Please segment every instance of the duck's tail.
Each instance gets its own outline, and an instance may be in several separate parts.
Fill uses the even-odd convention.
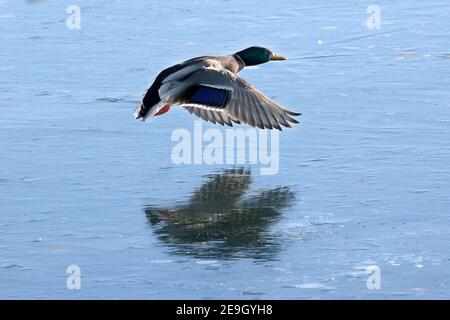
[[[158,110],[161,100],[158,93],[159,85],[154,83],[147,91],[141,102],[139,102],[135,109],[134,116],[136,119],[140,119],[144,121],[148,118],[154,115]]]
[[[144,101],[140,101],[136,107],[134,114],[135,119],[140,119],[144,121],[150,117],[157,115],[162,114],[168,111],[169,108],[164,104],[160,102],[155,105],[148,107],[144,104]]]
[[[148,113],[144,104],[142,100],[141,102],[138,103],[136,107],[133,116],[134,114],[135,119],[140,119],[145,120],[146,116],[147,112]]]

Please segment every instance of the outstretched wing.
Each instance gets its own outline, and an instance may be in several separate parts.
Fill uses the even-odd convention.
[[[190,76],[184,81],[191,84],[178,99],[177,103],[184,107],[190,112],[208,121],[215,123],[226,124],[231,126],[232,122],[239,123],[246,123],[255,127],[272,129],[273,128],[281,130],[281,125],[287,127],[291,127],[290,123],[299,123],[293,117],[301,114],[286,110],[279,106],[248,83],[228,70],[211,67],[204,67]]]
[[[236,169],[229,169],[220,174],[211,175],[207,181],[198,189],[193,194],[190,200],[190,206],[217,207],[224,209],[234,206],[237,201],[247,192],[251,181],[251,174],[250,169],[238,168]]]

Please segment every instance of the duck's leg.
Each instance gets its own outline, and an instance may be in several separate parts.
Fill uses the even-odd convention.
[[[156,114],[155,112],[155,116],[158,116],[168,112],[169,111],[171,106],[170,104],[168,104],[164,105]]]

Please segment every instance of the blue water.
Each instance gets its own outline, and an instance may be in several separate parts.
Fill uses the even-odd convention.
[[[381,10],[381,29],[367,29],[367,3],[332,1],[282,1],[277,3],[256,1],[140,1],[31,1],[1,0],[0,11],[0,298],[67,299],[132,298],[145,299],[223,299],[335,299],[450,298],[450,19],[450,5],[447,0],[417,1],[376,1]],[[241,76],[285,107],[302,113],[300,124],[280,134],[280,167],[277,175],[261,176],[256,165],[175,165],[171,160],[171,133],[178,128],[193,129],[193,116],[178,108],[145,124],[132,119],[133,108],[159,70],[180,61],[203,54],[228,54],[258,43],[289,57],[317,57],[265,64],[242,72]],[[81,30],[68,30],[66,8],[73,3],[81,7]],[[81,289],[69,290],[66,286],[68,265],[78,265],[81,270]],[[381,273],[381,289],[368,290],[366,267],[379,266]],[[204,128],[223,128],[204,123]]]

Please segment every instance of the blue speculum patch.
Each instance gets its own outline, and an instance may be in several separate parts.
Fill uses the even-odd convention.
[[[195,92],[190,100],[191,103],[201,104],[216,107],[224,107],[228,99],[229,94],[229,90],[208,87],[204,86],[199,86]]]

